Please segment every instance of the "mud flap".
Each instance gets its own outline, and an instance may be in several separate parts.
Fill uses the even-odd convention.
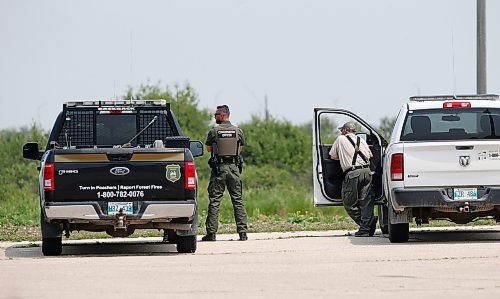
[[[391,224],[410,223],[412,219],[412,210],[411,208],[407,208],[400,212],[401,211],[395,211],[389,203],[388,212],[389,210],[389,220]]]
[[[179,236],[190,236],[197,235],[198,233],[198,215],[197,206],[196,209],[192,222],[191,230],[177,230],[176,233]]]
[[[59,223],[49,223],[46,221],[45,214],[42,210],[41,212],[41,223],[42,237],[45,238],[57,238],[62,236],[62,233],[63,229],[61,224]]]

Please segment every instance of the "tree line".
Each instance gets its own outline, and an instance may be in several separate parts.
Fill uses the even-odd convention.
[[[263,189],[272,189],[279,186],[285,190],[292,190],[298,186],[302,186],[303,190],[310,190],[312,186],[312,134],[311,123],[299,124],[294,124],[286,120],[277,119],[271,116],[264,118],[253,114],[250,120],[239,124],[246,136],[246,146],[242,155],[245,162],[243,177],[246,188]],[[8,202],[12,209],[37,209],[37,206],[33,207],[33,203],[38,197],[37,183],[38,177],[37,162],[22,159],[22,146],[25,142],[34,141],[45,145],[49,133],[36,124],[30,126],[17,129],[0,130],[0,166],[2,170],[0,174],[0,206]],[[170,102],[171,109],[177,118],[184,134],[194,139],[204,142],[212,121],[212,109],[200,108],[197,92],[189,84],[168,86],[163,87],[158,84],[144,84],[135,90],[131,89],[127,90],[126,98],[141,99],[164,99]],[[206,162],[209,154],[205,152],[205,157],[196,158],[196,165],[200,180],[207,180],[210,171]],[[394,118],[385,117],[381,121],[378,131],[388,139],[394,123]],[[16,215],[4,207],[0,212],[0,225]],[[329,124],[331,130],[335,130],[336,124]],[[31,198],[30,202],[25,200]]]

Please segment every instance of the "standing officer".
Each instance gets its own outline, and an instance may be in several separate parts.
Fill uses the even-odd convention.
[[[374,204],[373,197],[368,194],[371,182],[370,158],[373,156],[366,141],[355,135],[356,129],[354,122],[348,122],[339,128],[341,134],[335,141],[329,153],[332,160],[340,160],[341,167],[345,174],[345,177],[342,184],[342,196],[344,207],[351,218],[360,226],[359,230],[355,233],[355,237],[369,237],[373,236],[376,228],[376,224],[378,217],[374,216],[373,211]]]
[[[234,125],[229,121],[230,111],[227,105],[218,106],[214,115],[217,125],[209,131],[206,142],[207,150],[212,153],[212,157],[209,162],[212,171],[208,188],[209,198],[208,212],[206,220],[206,234],[201,241],[216,241],[216,234],[218,227],[218,214],[220,205],[226,185],[230,195],[234,211],[235,220],[240,241],[247,241],[247,214],[243,204],[242,193],[242,182],[240,177],[241,165],[242,167],[240,154],[245,143],[244,135],[241,129]]]

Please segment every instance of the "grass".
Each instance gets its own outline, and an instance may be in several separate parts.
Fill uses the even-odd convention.
[[[312,230],[355,229],[355,225],[341,207],[315,208],[312,203],[312,191],[305,187],[299,187],[287,188],[280,186],[272,189],[268,188],[253,188],[244,191],[244,200],[248,214],[249,232],[297,231]],[[0,201],[0,241],[34,241],[41,240],[39,225],[40,220],[39,201],[38,196],[21,196],[21,194],[33,194],[25,190],[15,190],[14,186],[6,186],[6,190],[17,192],[16,200]],[[236,231],[231,201],[226,192],[221,204],[219,222],[219,233],[235,233]],[[201,182],[199,192],[199,233],[204,235],[208,201],[208,197],[205,184]],[[109,236],[104,233],[84,232],[73,232],[69,239],[108,238]],[[157,237],[163,235],[161,231],[147,230],[139,230],[131,237]]]
[[[258,179],[254,178],[249,186],[245,187],[243,196],[248,216],[249,233],[258,232],[272,232],[345,229],[353,230],[357,228],[355,224],[347,215],[343,207],[327,207],[315,208],[312,202],[312,188],[306,183],[300,183],[301,179],[295,179],[284,173],[276,173],[281,179],[263,177],[260,173],[250,171],[246,178],[258,175]],[[36,178],[27,182],[9,182],[4,184],[0,190],[0,241],[36,241],[41,240],[39,224],[40,220],[39,199],[36,193]],[[219,234],[236,232],[231,201],[226,191],[222,201],[219,216]],[[199,191],[199,234],[205,234],[204,224],[206,219],[208,201],[207,189],[208,179],[200,180]],[[110,238],[107,234],[90,232],[73,232],[69,239]],[[139,230],[130,237],[159,237],[163,235],[162,231],[146,230]],[[489,225],[496,224],[495,220],[487,219],[481,219],[467,225]],[[432,221],[430,225],[422,226],[450,226],[455,224],[445,221]]]

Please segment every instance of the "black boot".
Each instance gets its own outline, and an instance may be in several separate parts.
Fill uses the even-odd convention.
[[[240,232],[239,235],[239,241],[247,241],[248,239],[246,232]]]
[[[206,235],[202,237],[202,241],[216,241],[216,234],[214,233],[207,233]]]
[[[357,237],[372,237],[374,234],[376,229],[376,225],[378,220],[378,217],[377,216],[373,216],[372,220],[369,225],[369,229],[367,232],[366,230],[361,228],[354,234]]]
[[[369,232],[367,232],[359,230],[360,231],[355,232],[354,236],[357,237],[370,237]]]

